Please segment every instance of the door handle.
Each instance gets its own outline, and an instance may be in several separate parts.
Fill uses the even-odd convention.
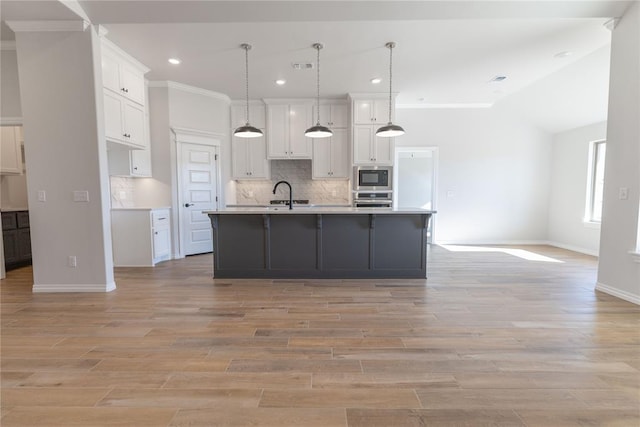
[[[187,208],[194,205],[195,204],[190,203],[186,203],[185,202],[184,207],[188,207]]]

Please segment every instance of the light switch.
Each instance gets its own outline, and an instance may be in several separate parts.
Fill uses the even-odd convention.
[[[88,191],[73,191],[73,200],[76,202],[88,202],[89,200],[89,196]]]
[[[619,190],[619,199],[622,200],[627,200],[628,198],[628,188],[626,187],[620,187]]]
[[[37,200],[40,202],[45,202],[46,200],[46,191],[44,190],[38,190],[37,193]]]

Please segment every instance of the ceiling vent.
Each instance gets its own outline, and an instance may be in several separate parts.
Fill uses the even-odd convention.
[[[308,62],[304,63],[293,63],[292,65],[293,69],[298,70],[304,70],[313,69],[315,64]]]

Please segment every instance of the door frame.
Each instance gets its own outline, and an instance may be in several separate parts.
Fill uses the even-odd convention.
[[[171,128],[173,143],[172,146],[172,156],[175,160],[172,172],[172,183],[174,190],[172,193],[172,205],[173,241],[175,241],[173,259],[185,258],[184,249],[184,234],[181,210],[184,198],[182,188],[183,183],[181,166],[182,164],[182,144],[185,143],[214,147],[214,152],[217,157],[216,164],[216,184],[215,189],[217,197],[216,208],[219,208],[222,199],[221,186],[222,178],[221,163],[221,145],[226,135],[207,131],[172,126]]]
[[[432,205],[432,210],[436,211],[438,203],[438,187],[439,165],[439,146],[396,146],[394,154],[393,185],[392,203],[394,207],[397,207],[398,201],[398,193],[397,189],[398,181],[398,174],[399,154],[407,152],[432,152],[433,164],[434,164],[432,182],[433,182]],[[428,243],[432,243],[437,240],[435,239],[436,227],[436,219],[437,215],[431,215],[430,228],[431,233],[428,240]]]

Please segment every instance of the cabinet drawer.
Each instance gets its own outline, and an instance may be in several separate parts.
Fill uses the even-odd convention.
[[[29,213],[25,211],[23,212],[17,212],[17,227],[20,228],[29,228]]]
[[[168,226],[170,221],[169,212],[168,210],[156,210],[158,211],[153,211],[151,212],[152,218],[152,225],[155,229],[157,227]]]
[[[2,222],[2,230],[12,230],[17,229],[17,225],[16,212],[4,212],[1,214]]]

